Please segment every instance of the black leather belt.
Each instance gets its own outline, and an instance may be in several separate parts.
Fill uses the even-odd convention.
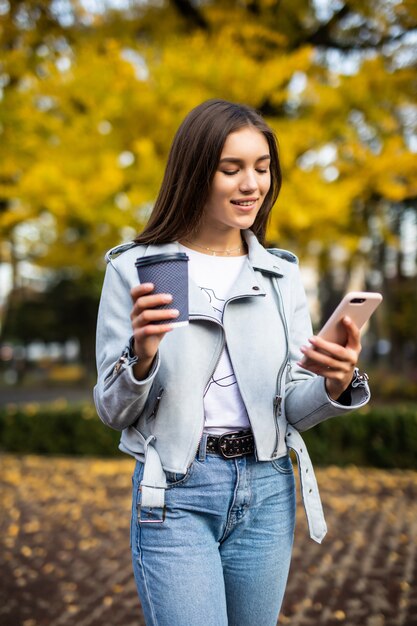
[[[206,452],[210,454],[218,454],[227,459],[253,454],[255,449],[254,437],[250,430],[246,430],[242,431],[233,431],[227,432],[219,436],[209,435],[207,439]]]

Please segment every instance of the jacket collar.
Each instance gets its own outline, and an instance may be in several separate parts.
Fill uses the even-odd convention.
[[[283,265],[280,258],[271,253],[260,244],[251,230],[244,230],[243,235],[248,247],[248,253],[249,261],[253,268],[273,275],[284,276]]]

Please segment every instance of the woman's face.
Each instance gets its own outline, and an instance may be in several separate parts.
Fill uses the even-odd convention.
[[[223,231],[238,229],[246,229],[251,227],[260,209],[271,184],[270,167],[270,156],[268,143],[264,135],[254,127],[249,126],[232,133],[227,137],[213,181],[209,197],[204,210],[203,221],[203,227]]]

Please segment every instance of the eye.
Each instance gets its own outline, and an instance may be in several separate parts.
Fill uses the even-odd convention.
[[[237,174],[239,170],[224,170],[221,172],[228,176],[231,176]]]
[[[269,172],[269,168],[257,168],[256,171],[261,174],[265,174]]]

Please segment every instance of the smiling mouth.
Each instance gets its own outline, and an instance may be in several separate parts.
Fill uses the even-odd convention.
[[[250,207],[257,202],[257,198],[252,198],[252,199],[237,201],[239,200],[231,200],[231,203],[237,206],[246,207]]]

